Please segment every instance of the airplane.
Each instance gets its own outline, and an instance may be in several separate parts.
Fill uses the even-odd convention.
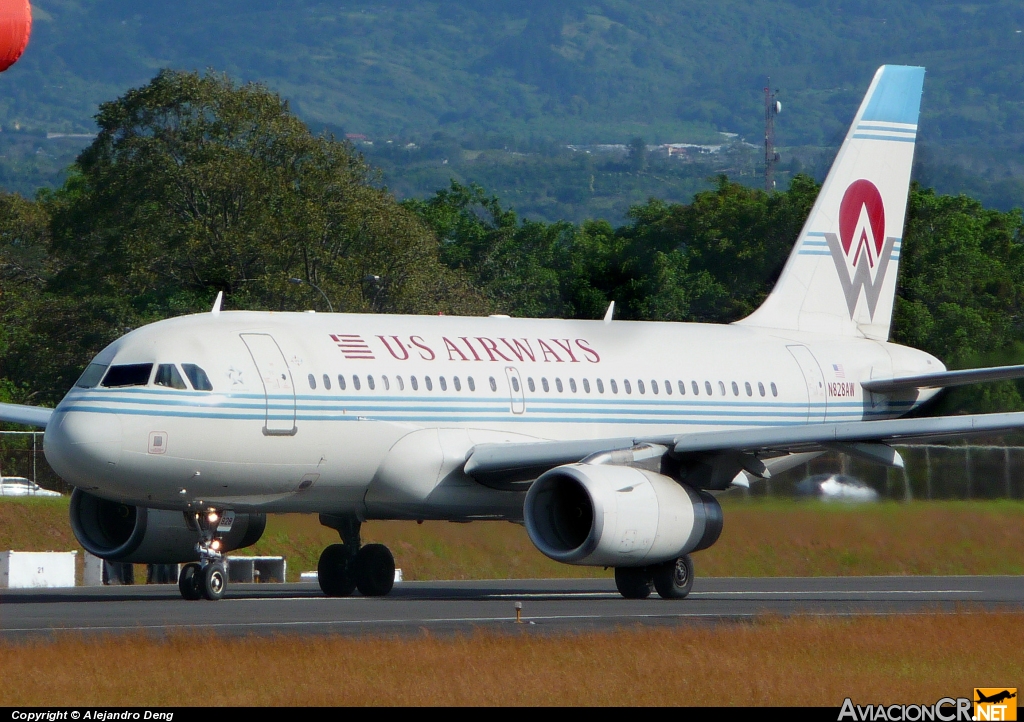
[[[99,352],[55,409],[0,405],[0,420],[45,428],[44,452],[52,468],[71,485],[70,520],[78,540],[88,552],[114,562],[183,563],[178,586],[184,599],[219,599],[228,585],[223,554],[258,541],[269,513],[311,512],[341,536],[318,559],[319,586],[327,596],[386,595],[394,583],[395,561],[389,548],[360,542],[361,523],[376,519],[503,520],[523,524],[539,551],[563,563],[613,567],[617,590],[626,598],[686,598],[694,581],[692,554],[715,544],[723,528],[723,513],[714,493],[768,478],[831,449],[896,468],[904,463],[891,443],[1024,429],[1024,413],[903,419],[947,386],[1024,377],[1024,366],[951,371],[929,353],[888,342],[925,68],[879,67],[773,291],[751,316],[728,325],[617,321],[611,305],[603,320],[221,311],[221,294],[210,312],[162,320],[131,331]]]

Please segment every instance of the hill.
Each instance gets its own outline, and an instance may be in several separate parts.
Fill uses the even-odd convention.
[[[720,131],[735,132],[759,145],[765,77],[779,90],[784,109],[776,132],[790,159],[814,157],[837,145],[875,68],[882,63],[922,64],[928,67],[920,141],[933,152],[928,181],[944,192],[956,181],[1003,208],[1020,196],[1021,186],[1004,182],[1024,177],[1024,6],[1011,0],[981,2],[849,0],[664,0],[655,7],[618,0],[474,0],[423,1],[225,0],[38,0],[31,44],[22,60],[0,78],[0,183],[25,192],[58,182],[60,171],[86,141],[47,137],[47,133],[92,133],[97,105],[149,80],[162,67],[224,70],[236,79],[261,81],[284,95],[312,127],[423,144],[440,132],[467,150],[494,148],[537,154],[536,143],[625,143],[637,135],[649,142],[715,142]],[[387,180],[420,196],[438,187],[422,188],[396,160]],[[502,195],[516,186],[480,173],[459,178],[480,181]],[[535,176],[528,173],[515,181],[530,184]]]

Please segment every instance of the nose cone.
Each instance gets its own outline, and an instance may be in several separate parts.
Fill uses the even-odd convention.
[[[46,430],[44,438],[44,453],[52,468],[66,481],[76,486],[91,487],[102,486],[104,479],[114,472],[120,460],[122,445],[122,428],[120,419],[114,414],[73,411],[62,413],[58,409]]]

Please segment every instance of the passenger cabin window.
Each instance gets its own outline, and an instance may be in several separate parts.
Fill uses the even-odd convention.
[[[511,377],[511,381],[513,389],[516,393],[520,391],[520,386],[519,381],[515,376]]]
[[[705,390],[707,394],[707,395],[711,396],[713,395],[713,391],[711,383],[709,381],[705,381]]]
[[[726,388],[724,382],[720,381],[719,380],[718,385],[720,390],[720,394],[723,396],[727,395],[726,394]]]
[[[375,389],[375,383],[374,378],[372,375],[368,375],[367,380],[368,389],[373,390]]]
[[[432,391],[433,390],[433,386],[432,381],[430,376],[426,376],[424,379],[425,386],[428,391]]]
[[[610,379],[610,386],[613,394],[617,394],[618,392],[618,388],[617,383],[614,379]]]
[[[646,392],[645,386],[643,380],[638,380],[637,382],[637,386],[640,394],[645,394]]]
[[[82,388],[93,388],[97,386],[106,371],[108,367],[104,364],[92,363],[85,370],[76,383],[76,386]]]
[[[102,386],[114,388],[115,387],[144,386],[148,384],[153,367],[152,363],[146,364],[131,364],[111,366],[103,380]]]
[[[596,382],[597,388],[599,393],[603,394],[604,392],[604,387],[603,380],[601,379],[597,379]]]
[[[390,390],[390,382],[387,376],[386,375],[382,375],[382,381],[384,385],[385,390]]]
[[[174,364],[162,364],[158,366],[154,379],[154,384],[160,386],[181,390],[188,389],[184,380]]]
[[[772,393],[773,397],[777,397],[778,395],[778,391],[775,383],[771,382],[770,386]]]
[[[497,386],[494,377],[489,377],[489,384],[492,392],[496,392],[497,390]]]
[[[361,385],[360,382],[358,375],[353,375],[352,378],[353,386],[354,390],[360,390]]]
[[[453,382],[455,389],[457,392],[462,390],[461,382],[458,376],[455,377],[453,377]],[[532,384],[532,378],[531,380],[531,386]]]
[[[418,390],[418,382],[416,377],[411,375],[410,380],[411,386],[414,391]]]
[[[732,389],[734,396],[739,396],[739,388],[737,382],[733,381],[731,384]]]
[[[766,393],[765,390],[763,383],[759,382],[758,383],[758,387],[759,393],[761,397],[764,397]]]
[[[583,387],[585,392],[589,394],[591,391],[589,380],[585,378],[584,380],[583,378]]]
[[[665,379],[664,383],[665,391],[667,395],[672,395],[673,392],[672,387],[670,380]]]
[[[339,373],[338,378],[337,376],[339,389],[344,391],[346,388],[346,384],[345,377]]]
[[[625,392],[630,395],[632,392],[631,386],[629,380],[624,380],[623,384]]]
[[[575,379],[571,378],[569,380],[569,385],[572,392],[573,393],[577,393],[577,385]]]
[[[447,384],[446,380],[444,376],[440,376],[442,377],[439,377],[439,384],[442,391],[447,391]]]
[[[531,392],[535,392],[536,390],[536,386],[534,381],[532,377],[528,377],[528,386]]]
[[[748,397],[751,397],[753,394],[751,385],[749,382],[745,382],[744,387],[745,385],[745,390]]]
[[[542,377],[541,381],[544,392],[550,392],[550,389],[548,381],[546,377]]]
[[[400,375],[395,377],[398,383],[399,389],[400,391],[404,391],[405,387],[404,382],[401,376]]]
[[[193,388],[198,391],[212,391],[213,387],[205,371],[195,364],[182,364],[182,368],[191,383]]]
[[[659,386],[657,381],[652,379],[651,383],[651,387],[654,394],[658,394],[659,392]]]
[[[559,393],[563,392],[564,390],[562,382],[560,378],[556,378],[555,381],[556,388]]]
[[[323,383],[326,390],[331,390],[331,381],[329,375],[323,373]]]
[[[692,389],[694,395],[697,396],[699,395],[699,387],[696,381],[691,381],[691,385]]]
[[[314,375],[311,372],[308,376],[308,382],[311,390],[316,390],[316,380]]]
[[[681,395],[685,395],[686,393],[686,387],[684,382],[678,379],[677,384],[680,396]]]
[[[476,392],[475,391],[475,382],[473,378],[468,376],[467,380],[470,391]]]

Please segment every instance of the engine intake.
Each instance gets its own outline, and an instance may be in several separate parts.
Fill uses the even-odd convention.
[[[527,494],[524,507],[525,522],[530,538],[540,551],[552,559],[569,564],[609,566],[641,566],[670,560],[712,546],[720,536],[723,524],[722,510],[716,499],[705,491],[698,491],[661,474],[633,467],[606,465],[572,464],[551,469],[536,480]]]
[[[76,488],[72,494],[70,505],[70,520],[74,534],[85,550],[108,561],[134,563],[179,563],[199,560],[196,545],[200,538],[200,533],[188,525],[182,512],[153,509],[133,506],[100,498]],[[264,533],[267,517],[262,513],[236,514],[231,530],[222,536],[223,552],[254,545]]]

